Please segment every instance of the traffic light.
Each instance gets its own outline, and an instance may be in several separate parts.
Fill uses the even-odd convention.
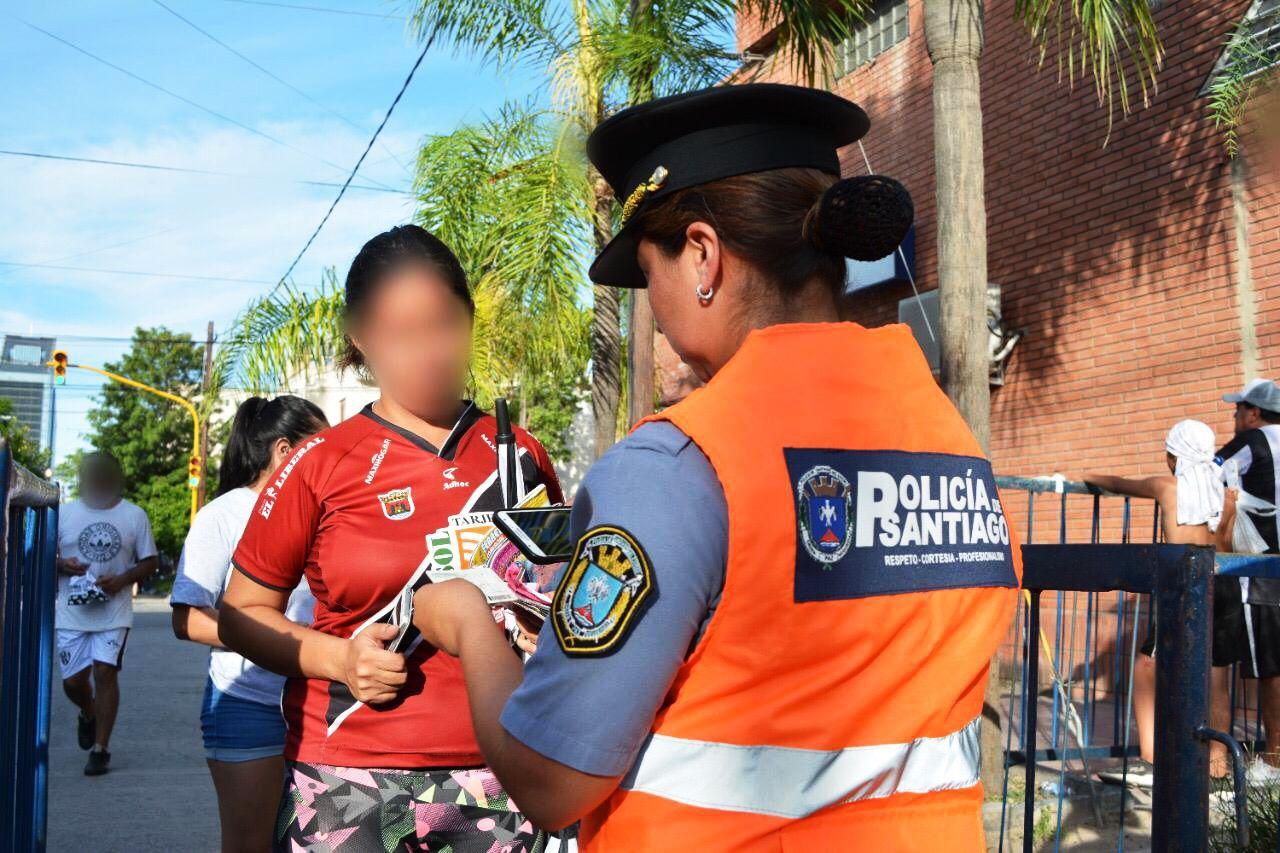
[[[52,355],[52,359],[48,364],[54,368],[54,385],[65,385],[68,362],[68,356],[66,351],[62,350],[55,350]]]
[[[189,485],[192,489],[198,487],[201,477],[202,462],[200,457],[196,455],[191,455],[189,462]]]

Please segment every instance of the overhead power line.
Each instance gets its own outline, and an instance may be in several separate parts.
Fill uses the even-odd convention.
[[[269,180],[295,184],[330,188],[341,187],[341,183],[310,180],[275,178],[267,176],[157,164],[142,163],[35,152],[0,149],[0,155],[34,158],[149,170],[210,176],[231,177],[257,181]],[[360,184],[352,184],[350,189],[406,195],[413,195],[412,190]]]
[[[231,277],[208,276],[174,273],[160,273],[140,271],[96,268],[20,262],[0,260],[0,266],[18,266],[31,268],[133,276],[157,278],[167,278],[202,281],[247,283],[252,284],[272,284],[272,282],[263,280]]]
[[[105,251],[130,245],[168,233],[178,230],[177,226],[150,233],[124,241],[119,242],[68,255],[48,259],[39,263],[61,263]],[[7,276],[19,269],[29,266],[28,264],[11,265],[6,269],[0,271],[0,278]]]
[[[277,2],[270,2],[270,0],[228,0],[228,2],[237,2],[250,5],[256,5],[283,8],[301,11],[306,11],[395,20],[408,21],[406,17],[390,14],[369,12],[343,9]]]
[[[421,51],[379,125],[378,125],[343,186],[319,223],[290,265],[268,294],[268,299],[286,281],[324,226],[362,165],[369,152],[387,123],[433,43],[435,39],[435,32],[426,41]]]
[[[207,114],[238,127],[254,135],[315,160],[342,172],[343,167],[295,146],[283,140],[262,131],[223,113],[216,111],[99,56],[45,29],[18,17],[19,22],[80,53],[147,86],[182,102]]]
[[[160,0],[153,0],[154,3],[208,39],[313,105],[342,121],[349,126],[364,134],[367,130],[349,118],[317,100],[308,94],[217,37]],[[396,158],[397,164],[407,170],[406,166]],[[385,151],[390,154],[384,143],[380,143]]]

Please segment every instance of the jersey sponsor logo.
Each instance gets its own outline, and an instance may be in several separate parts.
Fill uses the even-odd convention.
[[[1008,526],[999,500],[990,463],[983,458],[936,453],[785,448],[784,453],[795,507],[797,537],[794,597],[797,602],[837,600],[955,588],[1017,586]]]
[[[442,473],[442,476],[445,481],[442,486],[445,490],[468,487],[470,486],[470,482],[457,480],[456,476],[457,466],[445,469]]]
[[[655,579],[646,553],[630,533],[617,526],[600,526],[587,531],[579,541],[552,602],[552,621],[557,641],[566,655],[577,656],[605,655],[617,649],[645,604],[656,592]]]
[[[415,510],[415,506],[412,495],[412,487],[408,486],[377,495],[382,507],[383,515],[394,522],[404,520],[412,516]]]
[[[481,438],[488,447],[495,452],[497,452],[496,446],[494,442],[487,433],[481,432],[480,434]]]
[[[274,481],[263,490],[260,506],[258,512],[265,520],[269,518],[280,490],[283,486],[300,460],[313,448],[324,442],[324,437],[316,436],[311,439],[296,452],[282,468]]]
[[[371,457],[371,466],[364,479],[365,485],[371,485],[388,451],[391,444],[391,439],[384,439],[378,452]]]

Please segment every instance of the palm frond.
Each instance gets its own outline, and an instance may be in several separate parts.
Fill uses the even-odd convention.
[[[292,383],[318,373],[331,363],[344,345],[343,318],[343,295],[334,270],[326,269],[318,290],[307,292],[287,284],[272,295],[251,303],[233,323],[228,338],[218,352],[211,375],[214,388],[220,390],[234,383],[251,392],[267,394],[289,389]]]
[[[777,22],[777,43],[775,53],[795,77],[811,87],[831,82],[834,70],[834,46],[849,37],[852,27],[863,19],[875,0],[835,0],[829,3],[814,3],[809,0],[741,0],[740,14],[749,15],[765,22]],[[735,4],[725,3],[726,8],[733,9]]]
[[[485,63],[502,68],[524,63],[545,64],[568,48],[572,39],[572,31],[562,7],[540,0],[421,0],[410,18],[410,31],[418,38],[442,37],[459,51],[476,55]]]
[[[1229,156],[1233,158],[1238,154],[1240,128],[1244,120],[1247,105],[1253,98],[1273,85],[1278,56],[1257,37],[1243,21],[1228,38],[1224,51],[1224,60],[1215,73],[1207,88],[1210,115],[1224,136],[1224,145]],[[1280,20],[1280,8],[1270,14],[1260,29],[1267,30]]]
[[[1027,30],[1043,64],[1051,48],[1056,51],[1060,76],[1064,71],[1072,85],[1078,75],[1089,74],[1099,104],[1107,105],[1109,120],[1117,100],[1123,115],[1130,111],[1130,75],[1125,66],[1132,64],[1144,107],[1148,104],[1164,54],[1148,0],[1015,0],[1015,14]]]

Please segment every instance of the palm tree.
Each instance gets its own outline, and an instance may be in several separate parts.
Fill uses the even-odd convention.
[[[588,315],[580,303],[580,282],[584,280],[582,263],[592,243],[588,222],[591,191],[581,164],[575,126],[554,112],[508,103],[495,117],[427,140],[419,153],[416,183],[419,205],[416,220],[454,248],[472,283],[477,309],[472,366],[478,399],[485,402],[500,394],[515,394],[521,417],[528,426],[531,389],[542,387],[576,388],[586,364]]]
[[[924,0],[925,34],[933,70],[933,95],[937,217],[938,283],[941,327],[941,369],[944,388],[985,449],[990,445],[990,405],[986,316],[987,248],[979,62],[984,40],[984,0]],[[1124,113],[1130,109],[1128,62],[1133,64],[1144,104],[1163,55],[1148,0],[1100,0],[1064,3],[1060,0],[1014,0],[1014,14],[1023,22],[1043,62],[1052,46],[1071,81],[1088,70],[1098,100],[1111,114],[1117,102]]]
[[[925,37],[933,69],[934,149],[936,181],[938,277],[941,336],[941,367],[943,387],[984,448],[989,450],[990,410],[988,331],[986,322],[987,242],[979,62],[984,40],[984,0],[924,0]],[[1043,63],[1051,47],[1056,47],[1060,72],[1064,63],[1069,81],[1088,70],[1098,102],[1111,114],[1118,100],[1122,112],[1130,109],[1126,63],[1134,65],[1144,104],[1163,55],[1148,0],[1099,0],[1065,3],[1060,0],[1015,0],[1014,14],[1024,23]],[[981,733],[982,778],[991,791],[1003,773],[999,718],[1001,695],[999,667],[993,665],[988,681]]]
[[[736,72],[740,57],[724,48],[737,5],[729,0],[681,0],[655,5],[648,0],[573,0],[566,7],[543,0],[422,0],[412,24],[422,38],[441,36],[487,63],[506,68],[520,64],[547,74],[555,111],[580,132],[587,133],[617,107],[677,91],[715,84]],[[831,59],[830,45],[847,35],[850,23],[859,19],[869,0],[840,0],[816,5],[805,0],[747,0],[740,8],[767,19],[780,21],[779,46],[798,75],[811,81],[826,73]],[[621,396],[622,300],[616,287],[594,285],[591,325],[592,406],[595,419],[595,452],[597,456],[616,440]],[[633,294],[630,351],[640,355],[631,371],[633,414],[652,408],[652,355],[641,351],[652,347],[652,326],[642,294]],[[617,207],[610,188],[600,176],[583,163],[584,177],[590,193],[584,216],[595,248],[600,250],[613,233]]]

